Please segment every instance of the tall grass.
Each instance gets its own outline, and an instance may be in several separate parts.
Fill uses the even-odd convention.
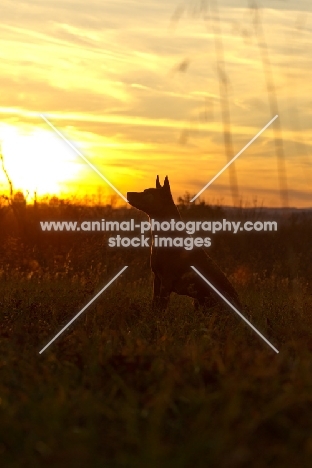
[[[223,467],[310,466],[312,455],[310,408],[311,404],[312,300],[310,292],[312,283],[310,238],[311,220],[298,217],[296,221],[286,223],[282,232],[256,236],[215,235],[211,253],[233,281],[245,305],[247,317],[281,352],[277,355],[235,315],[219,307],[205,313],[193,310],[190,298],[173,296],[168,311],[155,313],[151,308],[151,284],[148,250],[118,249],[108,253],[106,241],[100,234],[52,236],[35,232],[14,242],[8,228],[1,232],[0,392],[0,451],[3,466],[160,467],[219,466]],[[126,263],[130,268],[66,331],[40,356],[39,351]],[[291,278],[283,260],[286,237],[293,248],[298,274]],[[63,270],[50,259],[61,249],[65,255]],[[187,210],[191,219],[202,215],[205,205]],[[31,221],[34,212],[28,211],[29,226],[35,226]],[[21,268],[21,259],[34,261]],[[121,216],[116,209],[111,216]],[[129,217],[136,213],[129,209]]]

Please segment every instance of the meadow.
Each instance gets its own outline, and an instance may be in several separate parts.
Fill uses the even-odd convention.
[[[1,467],[162,467],[166,468],[211,467],[231,468],[242,467],[312,467],[312,276],[311,215],[293,212],[280,215],[283,221],[276,233],[216,234],[208,251],[235,285],[245,307],[245,315],[280,351],[276,355],[235,313],[218,306],[208,312],[194,311],[190,298],[172,295],[169,310],[155,314],[151,307],[152,282],[149,264],[149,249],[107,248],[107,233],[45,233],[40,231],[39,220],[146,218],[134,210],[123,211],[107,206],[83,207],[66,202],[58,206],[41,205],[11,208],[2,203],[0,214],[0,451]],[[129,268],[41,355],[40,350],[125,264]],[[223,219],[223,208],[199,204],[190,209],[180,198],[180,209],[184,219]],[[261,208],[241,209],[235,213],[236,219],[262,219],[265,215]]]

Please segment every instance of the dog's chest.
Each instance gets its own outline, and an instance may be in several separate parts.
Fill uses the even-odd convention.
[[[153,272],[156,272],[161,270],[162,261],[160,249],[154,246],[152,246],[151,249],[151,253],[150,262],[151,268]]]
[[[160,275],[166,275],[174,271],[178,273],[185,269],[185,263],[190,255],[185,250],[165,248],[161,248],[153,246],[151,248],[151,253],[150,262],[152,271]]]

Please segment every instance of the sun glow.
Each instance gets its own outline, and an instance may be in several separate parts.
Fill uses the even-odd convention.
[[[15,190],[27,191],[31,194],[35,192],[39,195],[52,194],[58,195],[61,191],[66,191],[66,183],[73,181],[77,176],[79,169],[79,164],[77,164],[77,158],[71,149],[56,135],[49,131],[40,128],[22,129],[11,125],[0,124],[0,138],[5,168],[13,184]],[[1,169],[0,178],[3,187],[7,184],[3,171]]]

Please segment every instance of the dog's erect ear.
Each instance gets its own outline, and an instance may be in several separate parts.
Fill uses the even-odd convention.
[[[162,188],[160,183],[159,180],[159,175],[157,175],[156,182],[156,188]]]
[[[163,188],[169,192],[171,192],[170,187],[168,176],[166,176],[164,182],[164,184]]]

